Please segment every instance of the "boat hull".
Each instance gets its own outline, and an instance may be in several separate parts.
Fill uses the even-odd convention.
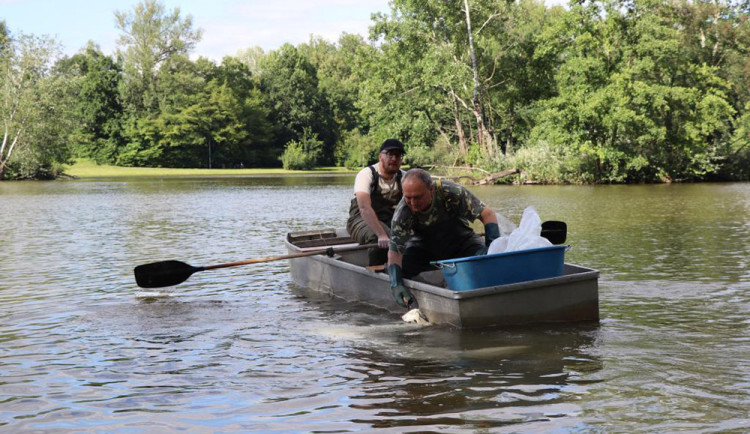
[[[440,285],[442,277],[439,271],[422,273],[413,280],[405,279],[404,283],[414,297],[420,310],[432,324],[446,324],[459,328],[479,328],[537,323],[599,321],[598,284],[599,271],[571,264],[565,264],[563,276],[464,291],[453,291]],[[391,293],[387,274],[364,267],[367,256],[365,251],[354,251],[331,256],[319,255],[290,259],[291,271],[294,284],[350,301],[365,303],[397,313],[404,313],[404,309],[396,303]],[[289,234],[285,243],[289,253],[300,253],[306,250],[295,244],[295,234]]]

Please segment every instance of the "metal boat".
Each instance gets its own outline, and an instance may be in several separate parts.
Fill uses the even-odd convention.
[[[468,290],[456,291],[449,289],[440,270],[424,272],[412,279],[405,279],[404,283],[416,300],[418,308],[431,324],[444,324],[459,328],[480,328],[538,323],[571,322],[590,322],[599,321],[598,270],[565,263],[562,276]],[[345,228],[287,233],[285,244],[291,255],[328,249],[328,254],[319,254],[289,259],[294,284],[347,300],[369,304],[396,313],[405,313],[404,308],[398,305],[391,294],[388,275],[383,270],[383,266],[367,267],[368,257],[365,248],[357,249],[358,244],[350,238]]]

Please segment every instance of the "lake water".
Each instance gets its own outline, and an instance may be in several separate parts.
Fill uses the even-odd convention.
[[[565,220],[569,225],[567,261],[600,270],[600,324],[524,327],[469,332],[443,327],[422,327],[403,323],[397,315],[312,294],[291,284],[288,262],[281,261],[197,273],[181,285],[164,289],[162,298],[141,298],[132,273],[134,265],[171,258],[202,265],[285,254],[281,240],[287,232],[343,226],[354,177],[327,177],[167,179],[0,183],[0,432],[336,432],[381,430],[387,432],[748,432],[750,426],[750,184],[623,186],[496,186],[471,189],[491,206],[517,223],[526,205],[534,205],[543,220]]]

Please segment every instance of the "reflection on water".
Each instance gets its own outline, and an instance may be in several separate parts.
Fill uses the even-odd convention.
[[[161,297],[142,297],[133,281],[132,268],[137,264],[172,258],[199,265],[284,254],[280,241],[286,232],[341,226],[346,219],[352,177],[271,177],[28,183],[0,183],[0,428],[12,431],[300,431],[367,431],[375,427],[395,431],[471,432],[520,431],[747,431],[750,381],[748,330],[749,323],[750,184],[643,186],[478,187],[473,190],[492,207],[517,222],[525,206],[534,205],[543,219],[565,220],[570,228],[568,261],[600,269],[601,323],[597,325],[526,327],[464,332],[445,327],[421,327],[401,322],[398,315],[317,295],[292,284],[285,261],[197,273],[181,285],[160,290]]]

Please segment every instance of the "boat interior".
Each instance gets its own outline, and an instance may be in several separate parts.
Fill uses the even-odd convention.
[[[295,232],[287,234],[287,241],[295,246],[303,252],[319,250],[324,250],[329,247],[336,249],[340,249],[361,246],[358,242],[352,239],[344,227],[336,229],[329,229]],[[371,271],[378,272],[385,272],[385,264],[369,265],[368,260],[367,249],[363,249],[337,253],[332,258],[366,268]],[[434,271],[424,272],[415,277],[413,280],[445,288],[449,288],[441,272],[437,269]]]

